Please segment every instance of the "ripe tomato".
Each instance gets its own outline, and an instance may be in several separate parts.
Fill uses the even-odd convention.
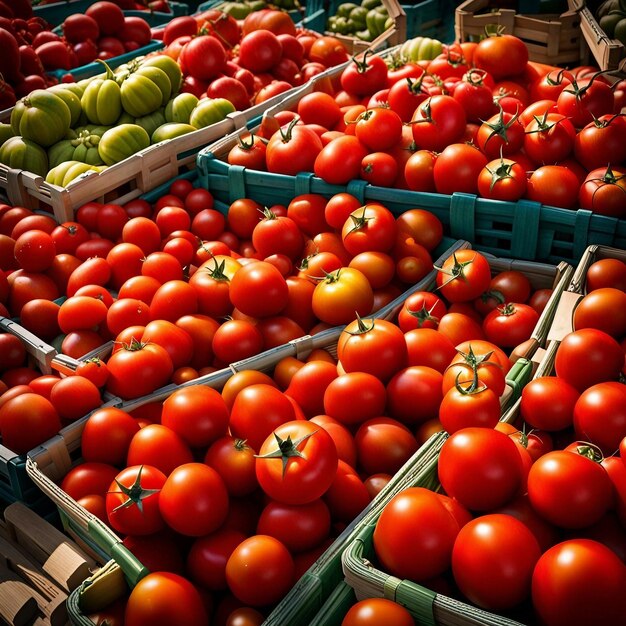
[[[268,535],[280,540],[292,553],[301,552],[312,549],[319,545],[327,538],[330,531],[331,517],[328,507],[323,500],[319,499],[305,505],[293,505],[272,501],[267,504],[261,513],[257,525],[257,534]]]
[[[492,89],[493,83],[488,73],[483,70],[475,69],[471,69],[464,74],[462,80],[457,84],[452,93],[454,99],[461,103],[466,113],[467,120],[471,122],[480,122],[491,117],[495,113],[496,107],[492,94]]]
[[[604,81],[597,79],[597,75],[591,77],[577,78],[573,80],[571,85],[560,93],[557,99],[557,106],[559,113],[569,117],[575,128],[583,128],[594,119],[613,112],[614,97],[611,87]]]
[[[518,491],[522,480],[522,461],[515,443],[504,433],[486,428],[471,427],[457,431],[446,440],[440,452],[438,471],[439,480],[448,495],[455,498],[469,509],[479,511],[490,510],[503,505],[514,497]]]
[[[100,463],[85,462],[74,467],[66,474],[61,483],[61,489],[76,501],[85,496],[95,494],[104,496],[120,470],[108,464]]]
[[[596,444],[607,455],[613,454],[618,448],[621,441],[626,435],[626,386],[617,382],[604,382],[590,387],[583,392],[575,403],[573,414],[575,431],[578,439]]]
[[[557,113],[546,112],[541,118],[536,117],[525,126],[524,151],[535,162],[541,164],[549,164],[558,162],[568,158],[574,147],[576,132],[574,127],[567,117]]]
[[[338,457],[334,442],[326,431],[307,421],[296,420],[278,426],[262,445],[257,458],[256,471],[258,481],[265,493],[277,501],[289,504],[304,504],[309,503],[320,497],[328,488],[334,479],[337,469]]]
[[[81,449],[83,457],[87,462],[99,462],[122,467],[126,460],[129,447],[131,440],[140,429],[138,422],[126,412],[114,407],[104,407],[91,414],[85,423],[81,439]]]
[[[513,348],[530,338],[539,319],[539,315],[530,305],[507,303],[503,307],[499,307],[490,312],[483,321],[483,328],[488,340],[504,348]]]
[[[294,583],[294,563],[291,555],[285,545],[273,537],[265,535],[253,535],[242,542],[235,548],[226,564],[226,580],[231,591],[241,602],[253,606],[264,606],[276,602],[284,596]]]
[[[367,315],[371,312],[373,304],[373,290],[364,274],[355,268],[343,267],[335,271],[331,272],[321,281],[317,285],[313,293],[312,304],[313,311],[320,320],[332,325],[345,324],[354,319],[355,312],[359,315]]]
[[[419,148],[440,152],[447,146],[460,140],[465,130],[466,122],[465,112],[460,104],[450,96],[442,95],[437,95],[429,98],[419,105],[415,111],[411,122],[414,140]]]
[[[360,466],[367,475],[379,473],[395,474],[414,453],[418,447],[416,439],[408,428],[397,420],[385,417],[377,417],[361,423],[354,437]]]
[[[389,108],[376,107],[367,110],[359,116],[355,128],[356,137],[362,142],[370,152],[382,152],[388,150],[401,140],[402,132],[402,120],[398,114]]]
[[[527,198],[551,206],[566,208],[574,207],[578,199],[580,184],[575,173],[567,167],[556,165],[545,165],[537,168],[529,177],[527,189]]]
[[[528,478],[528,493],[531,504],[544,519],[562,528],[583,528],[596,522],[605,514],[612,502],[612,484],[604,468],[598,463],[588,458],[573,452],[561,450],[555,450],[542,456],[533,463]]]
[[[509,515],[497,514],[483,515],[470,521],[461,528],[454,544],[452,555],[452,569],[455,581],[464,595],[475,604],[488,610],[505,610],[517,606],[529,596],[534,568],[541,554],[539,543],[529,528],[522,522]]]
[[[204,603],[200,594],[188,580],[177,574],[169,572],[155,572],[149,574],[138,582],[129,596],[124,617],[124,623],[128,626],[137,626],[148,623],[158,626],[200,626],[207,623],[208,618]]]
[[[128,449],[127,461],[128,465],[136,465],[147,464],[159,469],[163,474],[169,475],[177,466],[194,461],[191,450],[182,439],[173,431],[161,424],[153,423],[143,427],[133,436]]]
[[[575,138],[574,153],[578,161],[588,170],[593,170],[611,164],[618,165],[626,159],[626,124],[621,117],[613,115],[604,115],[592,121],[579,131]]]
[[[168,397],[163,404],[161,423],[175,432],[191,447],[202,448],[207,447],[218,438],[226,434],[229,421],[229,411],[220,393],[209,387],[195,385],[177,390]]]
[[[134,465],[128,467],[118,474],[109,487],[106,496],[106,510],[109,523],[116,530],[124,534],[141,535],[148,535],[156,532],[164,528],[165,524],[159,510],[159,495],[166,479],[165,475],[158,469],[150,465]]]
[[[395,219],[390,210],[379,204],[367,204],[352,212],[342,227],[342,242],[347,251],[353,256],[369,251],[390,252],[396,240],[397,228]]]
[[[439,419],[444,429],[450,434],[467,427],[477,427],[494,428],[500,418],[501,411],[499,397],[496,393],[487,387],[481,386],[476,375],[476,384],[473,382],[461,384],[457,383],[453,388],[449,389],[443,397],[439,411]]]
[[[61,422],[58,414],[52,403],[47,399],[37,394],[26,392],[6,400],[0,406],[0,433],[4,445],[15,454],[23,454],[57,434],[61,427]]]
[[[407,348],[403,333],[396,325],[381,319],[362,320],[357,319],[346,326],[339,339],[337,347],[338,358],[346,372],[353,372],[357,371],[366,372],[374,375],[384,382],[388,380],[407,363]]]
[[[613,168],[609,167],[600,167],[589,172],[580,189],[579,198],[581,208],[590,210],[602,215],[620,218],[626,217],[626,202],[624,198],[626,191],[626,168]]]
[[[500,112],[482,123],[478,131],[476,139],[477,146],[487,157],[490,161],[501,156],[508,156],[514,154],[520,150],[524,144],[525,135],[523,126],[519,120],[518,114],[514,114],[503,111],[500,106]]]
[[[314,174],[329,184],[339,184],[344,185],[353,179],[358,178],[362,161],[367,154],[367,150],[357,137],[345,134],[337,137],[325,145],[316,157],[313,167]]]
[[[416,292],[408,297],[398,315],[398,325],[405,334],[410,330],[418,328],[425,328],[436,329],[440,318],[447,312],[447,308],[444,302],[437,296],[431,292]]]
[[[443,378],[441,374],[445,371],[450,361],[456,353],[452,344],[445,336],[431,329],[413,329],[404,336],[407,342],[409,367],[401,370],[391,379],[387,386],[388,396],[388,409],[392,416],[407,424],[420,423],[437,417],[443,395],[442,386]]]
[[[533,427],[551,432],[565,429],[573,423],[573,414],[575,405],[580,395],[574,387],[561,378],[554,376],[544,376],[532,380],[523,388],[521,398],[520,411],[524,421]]]
[[[624,352],[616,340],[600,330],[589,328],[575,331],[567,335],[560,344],[556,354],[555,363],[556,374],[581,391],[597,383],[604,382],[617,379],[624,364]],[[585,367],[580,367],[583,362]]]
[[[594,290],[605,287],[612,287],[626,292],[626,263],[618,259],[607,258],[596,261],[589,266],[586,277],[586,289],[588,293]]]
[[[573,325],[575,330],[586,328],[594,328],[602,331],[617,339],[626,334],[626,292],[612,287],[596,288],[583,297],[578,303],[574,312]]]
[[[571,539],[556,545],[545,552],[536,564],[532,579],[532,596],[533,604],[541,619],[549,626],[584,626],[597,620],[597,607],[602,606],[603,619],[608,623],[619,623],[626,610],[626,597],[623,591],[626,584],[626,567],[610,549],[595,541],[587,539]]]
[[[237,271],[231,279],[230,292],[231,301],[238,310],[247,315],[254,317],[270,317],[281,312],[287,304],[289,292],[285,279],[277,268],[271,264],[263,261],[249,263]]]
[[[313,172],[315,159],[323,148],[321,140],[315,131],[304,125],[296,125],[295,119],[285,130],[280,129],[274,133],[270,139],[266,149],[266,158],[267,168],[270,172],[294,175],[300,172]]]
[[[488,158],[474,146],[466,143],[453,143],[444,148],[435,161],[433,172],[434,180],[437,193],[450,194],[457,192],[476,194],[478,189],[478,178],[480,173],[487,164]]]
[[[407,578],[416,582],[424,581],[439,575],[446,571],[450,565],[453,546],[459,531],[459,525],[437,494],[422,487],[409,487],[391,499],[380,515],[373,533],[373,544],[376,555],[387,572],[400,578]]]
[[[523,41],[512,35],[499,33],[494,36],[489,36],[479,42],[474,51],[473,60],[475,66],[486,71],[496,80],[521,74],[524,70],[528,61],[528,49]]]
[[[253,449],[258,452],[266,438],[279,426],[296,419],[293,406],[287,397],[282,394],[278,389],[267,384],[262,383],[250,385],[240,390],[235,399],[231,409],[230,424],[230,430],[232,435],[246,440]]]
[[[396,626],[414,626],[415,622],[408,610],[401,605],[384,598],[367,598],[356,603],[349,609],[342,621],[341,626],[368,626],[373,623],[386,624],[393,624]]]
[[[196,537],[207,535],[218,529],[226,518],[228,511],[229,495],[223,480],[213,468],[201,463],[187,463],[177,467],[170,473],[162,487],[158,503],[160,513],[169,527],[182,535]]]
[[[372,94],[386,87],[387,81],[387,67],[384,60],[379,56],[374,55],[369,56],[370,52],[366,52],[360,61],[353,57],[353,62],[349,64],[343,72],[340,79],[342,89],[351,94],[362,96]]]
[[[470,249],[464,249],[456,252],[444,262],[437,275],[437,285],[442,295],[450,302],[462,302],[472,300],[479,296],[488,289],[491,278],[491,273],[489,265],[485,257],[478,252]]]

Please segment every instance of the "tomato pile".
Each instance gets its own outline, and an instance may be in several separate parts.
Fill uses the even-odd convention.
[[[624,313],[626,264],[617,259],[603,259],[589,266],[586,293],[574,311],[574,331],[566,336],[555,351],[554,374],[536,377],[522,391],[518,423],[499,423],[493,428],[480,428],[465,419],[444,443],[439,456],[438,477],[446,496],[416,486],[393,498],[381,515],[373,536],[376,556],[388,573],[430,586],[448,585],[448,571],[461,594],[468,600],[489,611],[508,611],[532,601],[527,618],[551,626],[592,623],[600,597],[608,620],[620,620],[626,607],[623,592],[626,576],[625,556],[626,492],[626,388],[619,380],[626,370],[626,317]]]
[[[303,97],[295,112],[285,112],[279,122],[297,124],[270,139],[265,161],[248,166],[288,175],[300,171],[311,171],[330,184],[344,184],[357,177],[376,185],[447,194],[464,192],[495,200],[516,201],[523,198],[562,208],[583,208],[605,215],[622,218],[626,215],[624,184],[626,149],[626,123],[619,113],[624,103],[623,83],[611,87],[604,75],[588,67],[563,70],[529,62],[525,44],[514,36],[489,37],[477,44],[453,44],[432,61],[409,62],[399,59],[389,68],[381,57],[367,55],[363,60],[355,60],[340,76],[340,87],[329,93],[316,93]],[[279,140],[283,150],[301,158],[278,160],[270,156]],[[308,130],[295,132],[299,124]]]
[[[66,18],[62,25],[62,34],[55,33],[41,17],[33,17],[31,9],[28,17],[16,14],[14,18],[0,16],[0,40],[3,51],[0,67],[2,78],[0,85],[0,109],[4,110],[16,104],[16,99],[27,95],[35,89],[43,89],[59,81],[45,73],[60,69],[69,70],[93,62],[97,57],[104,60],[121,55],[147,45],[151,39],[151,28],[143,18],[136,16],[125,17],[120,7],[112,2],[103,1],[92,4],[84,14],[75,14]]]
[[[210,9],[193,16],[177,17],[166,26],[161,35],[166,47],[163,53],[179,61],[184,76],[181,92],[192,94],[197,97],[226,98],[240,111],[304,83],[327,68],[349,60],[344,46],[335,37],[325,37],[296,27],[288,14],[277,10],[265,9],[251,13],[241,22],[217,9]]]
[[[114,407],[99,408],[87,419],[82,435],[83,463],[70,470],[61,484],[63,490],[125,537],[123,542],[153,572],[131,592],[124,614],[131,624],[151,619],[149,598],[175,582],[195,598],[188,607],[203,606],[198,597],[211,595],[210,605],[234,602],[264,613],[279,601],[342,528],[358,514],[435,430],[455,430],[453,419],[493,427],[500,417],[500,400],[511,363],[503,350],[486,339],[491,333],[485,319],[481,328],[479,310],[496,309],[499,301],[528,300],[532,290],[527,278],[518,272],[504,272],[492,277],[488,263],[478,251],[458,250],[439,271],[440,297],[429,291],[412,294],[399,313],[398,324],[380,319],[358,318],[344,327],[336,347],[337,358],[319,348],[302,361],[289,356],[277,362],[272,376],[256,370],[241,370],[231,377],[220,392],[207,386],[189,385],[177,389],[164,402],[144,401],[130,413]],[[514,334],[503,346],[515,345],[529,337],[539,313],[530,307],[532,322],[524,334]],[[189,608],[188,624],[207,619],[202,610]],[[137,364],[124,375],[139,384]],[[511,317],[522,316],[523,303],[517,303]],[[244,266],[252,268],[265,262],[258,261]]]

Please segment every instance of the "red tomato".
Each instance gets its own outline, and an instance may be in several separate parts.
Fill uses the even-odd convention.
[[[150,465],[135,465],[128,467],[117,475],[109,487],[106,496],[106,510],[109,523],[117,531],[125,534],[142,535],[149,535],[162,529],[165,525],[159,510],[159,503],[160,491],[166,480],[165,475],[158,469]]]
[[[438,468],[439,480],[448,495],[455,498],[469,509],[479,511],[491,510],[506,503],[517,494],[522,478],[522,460],[514,442],[505,434],[492,429],[472,427],[460,430],[450,436],[441,449]]]
[[[461,528],[454,544],[452,555],[452,569],[455,581],[464,595],[475,604],[487,610],[504,610],[512,608],[523,602],[530,594],[531,582],[534,568],[541,555],[541,550],[536,538],[527,526],[512,516],[499,514],[483,515],[470,521]]]
[[[450,96],[442,95],[437,95],[431,97],[419,105],[415,111],[411,120],[414,140],[419,148],[440,152],[447,146],[460,140],[465,130],[466,122],[465,112],[460,104]]]
[[[341,626],[367,626],[374,623],[385,624],[393,624],[396,626],[414,626],[415,622],[408,610],[401,605],[384,598],[367,598],[356,603],[349,609],[342,621]]]
[[[595,541],[587,539],[572,539],[558,544],[545,552],[538,561],[532,577],[532,598],[536,611],[547,626],[582,626],[592,623],[596,618],[597,607],[602,606],[603,619],[610,623],[619,623],[626,610],[626,597],[623,592],[626,582],[626,567],[610,549]]]
[[[616,340],[600,330],[589,328],[575,331],[567,335],[560,344],[556,354],[555,363],[556,374],[581,391],[597,383],[604,382],[617,379],[624,364],[624,352]],[[586,363],[584,369],[579,366],[580,362]]]
[[[256,466],[257,479],[265,493],[277,501],[289,504],[304,504],[309,503],[320,497],[328,488],[334,479],[337,469],[338,458],[335,444],[328,433],[307,421],[296,420],[278,426],[264,442],[259,451]]]
[[[479,42],[474,51],[473,60],[475,66],[485,70],[496,80],[511,76],[515,76],[523,72],[528,61],[528,50],[525,43],[520,39],[512,35],[499,33],[495,36],[489,36]]]
[[[460,302],[472,300],[488,289],[491,278],[491,272],[487,260],[479,252],[469,249],[464,249],[458,251],[446,260],[437,275],[437,284],[442,295],[450,302]]]
[[[550,376],[544,376],[532,380],[523,388],[520,407],[520,411],[524,421],[534,428],[550,431],[558,431],[564,429],[573,424],[573,414],[575,406],[580,394],[574,387],[561,378]]]
[[[528,493],[531,504],[545,519],[562,528],[582,528],[598,521],[608,509],[612,500],[612,485],[607,473],[602,466],[590,459],[570,451],[556,450],[542,456],[532,465],[528,478]]]
[[[188,580],[179,575],[168,572],[156,572],[149,574],[138,582],[129,596],[124,618],[124,623],[128,626],[137,626],[148,623],[158,626],[200,626],[207,623],[208,618],[204,603],[200,594]]]
[[[265,606],[270,603],[275,603],[284,596],[294,583],[294,563],[291,555],[285,545],[275,538],[265,535],[254,535],[246,539],[235,548],[226,565],[226,578],[229,588],[236,597],[247,605],[258,606]]]
[[[165,522],[171,528],[182,535],[196,537],[207,535],[218,529],[227,517],[229,497],[223,480],[213,468],[201,463],[187,463],[177,467],[170,473],[162,487],[158,501],[159,510]]]
[[[392,498],[382,511],[373,533],[373,544],[376,555],[387,572],[400,578],[407,578],[416,582],[426,581],[445,572],[450,567],[453,545],[459,531],[459,525],[436,493],[420,487],[410,487]]]

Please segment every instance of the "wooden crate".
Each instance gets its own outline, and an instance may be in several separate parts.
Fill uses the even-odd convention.
[[[609,38],[600,26],[592,12],[585,4],[582,0],[568,0],[568,5],[571,11],[576,11],[580,18],[580,27],[583,38],[598,66],[602,70],[616,70],[626,74],[626,47],[618,40]]]
[[[489,0],[467,0],[457,7],[455,15],[455,27],[456,39],[461,42],[477,40],[485,35],[485,27],[492,24],[503,26],[505,33],[515,35],[524,41],[528,48],[530,60],[552,65],[578,65],[583,58],[585,49],[581,31],[581,19],[577,11],[570,10],[560,15],[522,15],[511,9],[490,10],[492,5]]]

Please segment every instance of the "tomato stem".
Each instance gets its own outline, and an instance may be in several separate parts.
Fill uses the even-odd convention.
[[[255,457],[264,459],[277,458],[281,459],[282,465],[282,475],[285,475],[289,460],[294,457],[306,459],[306,458],[297,448],[306,440],[317,432],[317,430],[303,436],[293,442],[290,435],[286,439],[282,439],[276,432],[273,433],[277,443],[278,447],[275,451],[262,455],[255,455]]]
[[[357,324],[357,330],[353,331],[349,331],[345,329],[342,331],[352,336],[356,336],[364,334],[374,329],[375,321],[372,317],[370,325],[366,324],[359,314],[356,310],[355,313]]]
[[[139,469],[134,482],[131,487],[127,487],[115,478],[115,481],[122,493],[128,497],[128,499],[113,509],[114,512],[120,509],[129,508],[132,506],[136,505],[140,512],[143,513],[143,500],[159,492],[161,489],[144,489],[141,485],[141,476],[143,468],[143,464]],[[107,492],[110,493],[118,493],[116,492]]]

